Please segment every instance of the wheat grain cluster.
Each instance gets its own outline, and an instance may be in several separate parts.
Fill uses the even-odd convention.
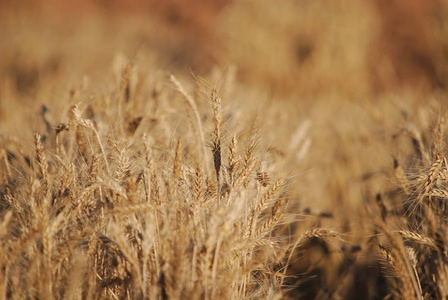
[[[281,5],[262,0],[120,1],[39,1],[0,1],[0,224],[0,299],[425,299],[448,299],[448,151],[447,98],[448,6],[442,1],[402,0],[336,1],[283,0]]]
[[[46,299],[71,298],[214,298],[273,297],[280,292],[276,277],[289,245],[274,231],[283,221],[288,202],[287,179],[282,173],[261,171],[273,168],[269,154],[262,144],[256,124],[248,128],[236,128],[231,132],[229,122],[236,123],[223,108],[222,101],[215,89],[207,90],[209,107],[200,108],[175,76],[171,76],[172,91],[179,91],[179,97],[172,92],[168,95],[185,104],[176,111],[169,112],[168,96],[164,91],[154,90],[143,111],[154,111],[152,115],[133,116],[138,110],[138,95],[129,92],[128,77],[131,66],[124,68],[120,86],[109,95],[75,104],[67,108],[66,122],[49,125],[47,132],[34,134],[34,148],[27,151],[20,140],[3,136],[4,190],[2,194],[1,252],[2,278],[1,297],[20,299],[37,297]],[[72,102],[80,101],[83,92],[72,91]]]

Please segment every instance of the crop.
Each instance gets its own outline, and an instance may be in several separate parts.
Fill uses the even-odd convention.
[[[165,4],[117,1],[107,6],[79,1],[77,11],[69,3],[50,6],[43,3],[0,3],[0,31],[2,38],[0,65],[0,299],[448,299],[447,217],[448,180],[446,92],[444,4],[434,16],[427,13],[437,5],[413,3],[403,8],[398,0],[390,11],[384,10],[379,0],[363,5],[351,0],[335,3],[285,0],[283,5],[273,6],[267,1],[218,1],[207,4],[192,0],[193,11],[204,9],[204,15],[192,13],[188,5],[166,0]],[[385,30],[397,15],[403,18],[393,31]],[[396,58],[405,43],[408,55]]]

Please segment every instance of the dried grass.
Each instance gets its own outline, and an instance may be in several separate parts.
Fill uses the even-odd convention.
[[[161,136],[148,133],[135,139],[133,135],[123,136],[112,131],[99,134],[96,123],[109,121],[98,117],[102,112],[90,109],[91,119],[82,118],[78,104],[70,108],[71,126],[92,130],[96,146],[87,131],[72,135],[60,134],[68,127],[61,125],[56,130],[54,147],[43,145],[40,134],[35,134],[36,168],[27,168],[26,177],[12,170],[6,174],[8,182],[22,179],[23,185],[7,186],[13,196],[0,224],[2,280],[0,285],[3,298],[34,297],[49,299],[64,298],[175,298],[208,298],[248,298],[265,293],[268,282],[270,293],[281,293],[280,280],[270,271],[283,262],[276,254],[288,244],[280,240],[277,228],[283,221],[284,215],[286,180],[281,178],[261,193],[260,184],[252,173],[257,161],[254,136],[240,142],[248,144],[243,154],[237,149],[236,132],[230,144],[224,144],[222,137],[222,119],[224,114],[217,91],[213,89],[210,94],[213,112],[212,151],[207,153],[192,151],[203,139],[195,140],[196,130],[187,127],[172,148]],[[205,125],[201,121],[207,112],[200,111],[177,80],[171,77],[177,88],[186,98],[197,119],[199,133]],[[230,149],[228,162],[224,162],[223,148]],[[266,178],[280,176],[281,172],[270,174],[264,172]],[[215,170],[215,181],[208,172],[209,168]],[[237,163],[240,156],[246,157],[241,165]],[[16,280],[16,276],[24,276],[25,280]],[[212,159],[204,159],[203,153]],[[45,284],[36,285],[39,280]]]
[[[35,29],[31,20],[18,14],[18,21],[0,20],[6,54],[0,58],[0,119],[2,126],[0,140],[0,299],[446,299],[448,295],[448,175],[446,114],[442,108],[445,89],[426,97],[416,92],[380,95],[371,85],[365,50],[379,32],[370,30],[371,13],[353,1],[344,1],[344,5],[290,0],[284,6],[252,1],[235,2],[217,22],[226,28],[222,43],[235,41],[229,52],[239,64],[223,70],[216,68],[191,84],[182,75],[182,65],[203,54],[188,39],[167,31],[153,32],[154,20],[107,21],[104,27],[118,38],[112,42],[88,23],[91,34],[76,25],[70,30],[42,21]],[[394,85],[394,61],[373,65],[384,84]],[[116,55],[112,73],[107,71],[118,44],[134,58]],[[85,39],[95,41],[90,53],[76,51]],[[444,79],[447,67],[441,64],[436,75]],[[65,49],[66,34],[78,33]],[[155,70],[161,64],[178,76]],[[216,47],[209,34],[201,43]],[[49,72],[52,58],[59,67]],[[29,33],[17,29],[14,22],[20,23]],[[134,45],[149,40],[149,46]],[[447,40],[443,33],[440,50]],[[358,27],[360,16],[367,21]]]

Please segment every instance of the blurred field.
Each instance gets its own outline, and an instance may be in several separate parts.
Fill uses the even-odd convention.
[[[434,0],[309,1],[287,0],[277,3],[263,0],[125,1],[0,1],[0,299],[447,299],[448,295],[447,187],[448,165],[446,157],[446,86],[448,71],[448,3]]]

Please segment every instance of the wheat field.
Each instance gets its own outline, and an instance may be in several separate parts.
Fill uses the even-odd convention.
[[[448,40],[448,5],[443,1],[325,1],[285,0],[280,6],[264,0],[184,1],[32,1],[0,2],[0,299],[448,299],[448,180],[446,91]]]

